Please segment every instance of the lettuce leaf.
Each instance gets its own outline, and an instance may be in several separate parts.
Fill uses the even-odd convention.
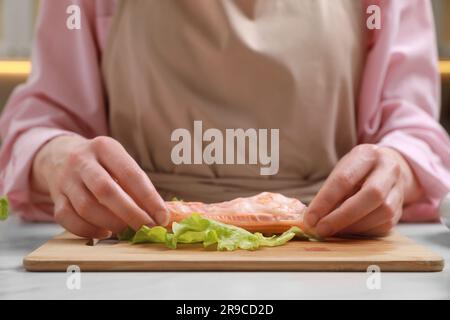
[[[167,231],[164,227],[158,226],[150,228],[146,226],[145,226],[136,232],[136,233],[131,240],[133,244],[144,243],[165,243],[167,238]]]
[[[7,198],[5,197],[1,197],[0,200],[0,221],[3,221],[7,219],[9,215],[9,203]]]
[[[284,244],[296,236],[309,239],[298,227],[293,227],[282,234],[278,236],[265,237],[260,233],[252,233],[242,228],[205,218],[198,214],[193,214],[178,223],[174,222],[172,226],[172,232],[168,232],[163,226],[151,227],[144,226],[135,233],[130,228],[119,235],[119,240],[127,240],[134,244],[141,243],[164,243],[167,247],[175,249],[178,243],[189,244],[198,243],[202,243],[205,248],[215,244],[217,245],[217,250],[223,250],[232,251],[237,249],[254,250],[264,246],[268,247],[279,246]]]

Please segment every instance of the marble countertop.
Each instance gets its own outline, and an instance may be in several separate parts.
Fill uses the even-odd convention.
[[[22,265],[23,257],[52,237],[63,230],[55,224],[25,223],[14,216],[5,222],[0,223],[0,299],[159,299],[450,299],[450,231],[440,224],[399,225],[398,229],[401,233],[432,249],[444,257],[446,266],[443,272],[433,273],[381,273],[381,290],[369,290],[366,284],[368,273],[309,273],[285,272],[159,272],[81,273],[81,290],[69,290],[66,285],[68,275],[64,273],[33,273],[25,271]]]

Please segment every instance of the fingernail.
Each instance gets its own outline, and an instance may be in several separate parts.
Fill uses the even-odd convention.
[[[327,222],[323,222],[319,224],[316,229],[317,234],[321,237],[325,237],[330,236],[333,232],[331,225]]]
[[[155,213],[155,214],[158,224],[163,225],[161,226],[166,226],[169,222],[169,215],[168,211],[164,210],[160,210]]]
[[[305,219],[308,226],[313,227],[317,224],[318,220],[318,218],[316,214],[312,213],[307,213]]]

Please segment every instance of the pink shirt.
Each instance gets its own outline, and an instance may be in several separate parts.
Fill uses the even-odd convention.
[[[0,131],[3,143],[0,153],[0,193],[5,194],[9,197],[13,210],[27,220],[52,220],[52,207],[50,199],[34,194],[30,189],[29,179],[31,164],[35,154],[44,143],[59,135],[78,134],[88,138],[108,134],[108,126],[100,65],[102,54],[116,2],[112,0],[68,0],[52,1],[44,0],[37,27],[36,39],[32,57],[33,70],[27,83],[17,88],[12,95],[0,120]],[[402,153],[413,169],[427,195],[421,201],[404,208],[403,221],[427,221],[436,220],[439,201],[450,189],[450,141],[447,134],[438,123],[440,80],[438,70],[435,36],[430,2],[425,0],[363,0],[366,8],[369,4],[379,4],[382,12],[382,29],[370,32],[368,55],[362,80],[357,123],[359,143],[370,143],[394,148]],[[66,28],[66,8],[73,3],[80,5],[82,15],[81,30],[72,31]]]

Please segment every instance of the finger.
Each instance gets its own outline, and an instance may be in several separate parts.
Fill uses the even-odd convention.
[[[366,236],[375,237],[382,237],[387,236],[392,232],[395,227],[396,223],[395,221],[389,221],[379,226],[369,230],[365,231],[364,235]]]
[[[119,184],[136,202],[140,206],[152,216],[157,223],[166,226],[169,222],[169,213],[163,200],[148,177],[131,156],[127,152],[119,142],[111,143],[111,140],[107,141],[98,138],[95,146],[97,149],[98,159],[102,166],[117,180]]]
[[[327,237],[340,232],[344,229],[362,219],[385,202],[387,196],[398,178],[398,175],[394,174],[385,164],[379,164],[376,168],[369,176],[362,186],[360,191],[345,201],[341,206],[319,221],[316,228],[317,234],[322,237]]]
[[[312,201],[305,215],[305,221],[310,227],[314,227],[320,219],[328,214],[333,210],[349,196],[353,193],[356,186],[369,174],[376,164],[377,155],[375,146],[364,146],[353,150],[341,160],[332,172],[318,193]]]
[[[376,228],[385,224],[392,220],[393,221],[397,221],[398,212],[401,211],[403,202],[403,196],[402,191],[396,184],[387,197],[385,202],[379,207],[365,217],[361,220],[350,226],[342,231],[342,234],[364,234],[368,231],[372,229]]]
[[[61,194],[57,198],[55,202],[55,214],[54,212],[55,221],[65,228],[65,229],[74,234],[81,237],[102,239],[107,238],[111,236],[111,232],[107,230],[97,227],[89,223],[76,214],[74,209],[65,195]]]
[[[124,230],[128,226],[112,212],[100,204],[97,200],[84,185],[81,180],[64,185],[62,190],[69,200],[78,215],[83,219],[94,226],[112,231],[117,234]]]
[[[109,174],[99,163],[93,161],[85,166],[84,170],[80,172],[81,178],[85,185],[94,196],[100,204],[107,208],[128,225],[136,231],[142,227],[143,225],[154,226],[155,224],[154,220],[134,202],[128,194],[124,192],[118,184],[113,180]]]

